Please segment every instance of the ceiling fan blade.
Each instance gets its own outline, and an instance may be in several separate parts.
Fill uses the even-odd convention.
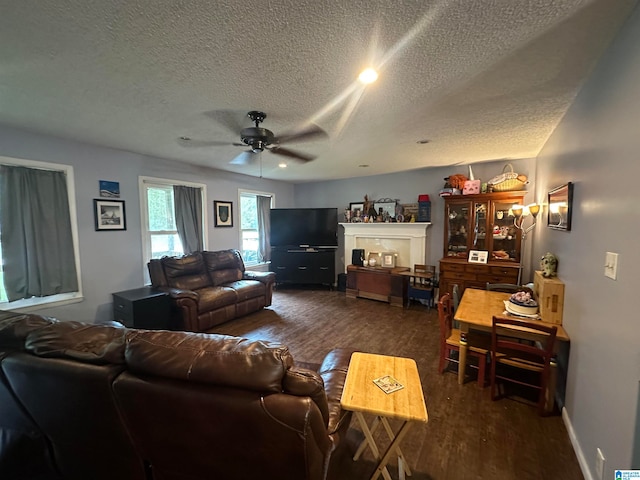
[[[316,139],[325,138],[329,136],[323,129],[316,125],[311,125],[301,130],[292,132],[286,133],[277,137],[274,141],[274,143],[281,144],[294,142],[299,141],[308,141]]]
[[[247,114],[239,111],[220,109],[222,110],[214,110],[204,113],[209,117],[227,129],[228,131],[237,136],[242,129],[247,126]]]
[[[293,151],[289,149],[284,148],[277,146],[267,149],[272,153],[279,155],[286,156],[294,159],[300,162],[307,162],[315,159],[316,156]]]
[[[255,154],[250,150],[247,150],[242,152],[238,155],[232,160],[228,163],[235,165],[247,165],[253,162]]]
[[[178,138],[178,142],[181,146],[188,147],[203,147],[224,146],[228,146],[235,145],[231,142],[227,141],[217,141],[197,140],[182,138]]]

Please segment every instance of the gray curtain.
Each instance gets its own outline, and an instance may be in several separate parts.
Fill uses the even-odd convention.
[[[270,232],[271,228],[270,223],[271,196],[256,196],[257,204],[257,215],[259,240],[258,255],[260,262],[265,262],[270,261],[271,248],[270,241]]]
[[[78,287],[65,172],[2,165],[0,169],[0,225],[5,287],[9,301],[78,291]]]
[[[202,208],[202,200],[201,189],[193,187],[175,185],[173,188],[174,192],[174,201],[176,228],[184,249],[185,254],[203,250]]]

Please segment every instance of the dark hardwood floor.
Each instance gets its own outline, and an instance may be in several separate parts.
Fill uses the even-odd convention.
[[[260,312],[219,325],[212,332],[278,342],[288,346],[295,360],[303,362],[319,363],[330,349],[344,347],[366,352],[414,358],[417,362],[429,416],[428,424],[414,426],[404,441],[402,449],[413,472],[413,480],[483,479],[500,480],[554,479],[577,480],[583,477],[561,416],[540,417],[533,406],[508,398],[497,401],[491,401],[489,388],[480,389],[472,379],[463,385],[458,385],[455,373],[438,374],[437,367],[439,349],[437,311],[416,303],[407,308],[400,308],[367,299],[347,299],[342,292],[314,289],[279,288],[275,293],[272,306]],[[355,463],[351,458],[362,436],[359,426],[353,422],[343,447],[335,456],[332,477],[337,480],[367,480],[373,472],[375,464],[369,450]],[[394,462],[390,472],[394,480],[399,475]]]

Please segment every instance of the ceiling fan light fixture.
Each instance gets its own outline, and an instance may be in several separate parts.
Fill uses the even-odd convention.
[[[251,150],[254,153],[258,153],[263,151],[265,146],[264,142],[260,140],[255,140],[254,142],[250,144]]]
[[[378,74],[375,69],[371,68],[367,68],[361,72],[358,77],[359,81],[365,85],[370,84],[376,81],[378,77]]]

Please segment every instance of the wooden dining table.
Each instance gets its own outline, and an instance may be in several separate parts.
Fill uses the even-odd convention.
[[[562,326],[535,319],[528,319],[523,317],[511,315],[506,312],[504,302],[509,299],[511,294],[502,292],[483,290],[471,288],[466,288],[454,316],[454,320],[458,321],[461,333],[460,337],[458,383],[463,385],[465,376],[467,351],[467,334],[470,329],[491,332],[493,316],[513,318],[538,324],[557,327],[556,340],[553,351],[558,352],[562,343],[570,341],[569,335]],[[557,364],[553,360],[546,407],[550,411],[553,407],[557,378]],[[536,341],[541,338],[541,333],[522,329],[521,337]]]

